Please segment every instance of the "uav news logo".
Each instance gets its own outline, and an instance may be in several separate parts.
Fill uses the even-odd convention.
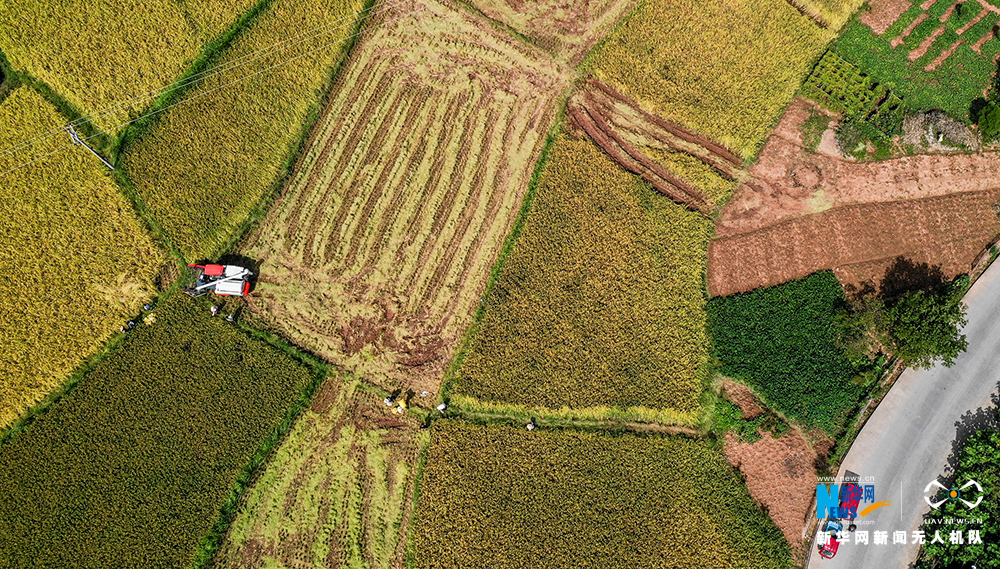
[[[975,508],[983,501],[983,488],[976,480],[972,479],[968,480],[965,484],[960,487],[953,487],[949,488],[936,479],[928,483],[924,490],[924,500],[932,509],[936,510],[948,501],[960,501],[970,510]],[[975,487],[978,495],[974,502],[967,500],[963,498],[963,491],[971,487]],[[946,490],[946,497],[938,501],[932,501],[931,496],[937,497],[940,490]],[[939,488],[933,494],[928,495],[934,487]]]

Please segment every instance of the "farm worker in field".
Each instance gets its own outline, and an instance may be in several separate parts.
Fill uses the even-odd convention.
[[[405,412],[407,405],[405,401],[406,400],[401,400],[397,402],[396,411],[397,413],[401,414]]]
[[[143,320],[145,324],[150,325],[152,325],[156,320],[155,314],[151,313],[149,313]]]
[[[218,310],[217,306],[213,305],[214,306],[211,306],[210,310],[213,317],[217,314]]]

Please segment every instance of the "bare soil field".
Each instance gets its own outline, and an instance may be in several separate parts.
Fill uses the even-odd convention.
[[[875,0],[870,3],[871,9],[862,13],[858,18],[862,23],[869,26],[875,34],[882,35],[904,13],[910,8],[911,4],[908,0]]]
[[[523,41],[498,35],[486,20],[443,3],[429,2],[420,14],[374,29],[353,52],[352,60],[341,74],[294,175],[272,213],[249,239],[244,253],[261,261],[261,281],[253,308],[295,342],[383,387],[436,391],[445,367],[481,296],[488,275],[523,200],[529,180],[557,109],[556,98],[568,86],[566,69]],[[415,4],[396,7],[401,14],[415,9]]]
[[[810,114],[810,104],[802,99],[795,99],[762,149],[758,161],[750,170],[751,178],[739,186],[732,199],[723,209],[717,224],[716,236],[727,237],[754,231],[782,221],[850,204],[886,202],[992,189],[1000,186],[1000,154],[995,152],[976,154],[926,155],[912,156],[878,162],[858,163],[826,154],[813,154],[803,147],[801,127]]]
[[[776,439],[768,433],[763,433],[762,438],[751,444],[740,440],[734,433],[727,433],[724,445],[724,452],[729,462],[743,473],[750,494],[766,511],[782,532],[794,551],[802,543],[802,530],[807,517],[813,512],[810,508],[817,483],[815,471],[816,454],[798,430],[793,430]]]
[[[574,125],[582,130],[622,168],[639,175],[657,190],[679,203],[707,215],[714,209],[711,198],[704,190],[677,177],[650,156],[650,148],[686,154],[698,160],[726,179],[735,180],[744,177],[741,159],[723,146],[667,120],[646,111],[636,102],[605,83],[593,78],[569,100],[568,111]]]
[[[549,0],[535,1],[513,0],[471,0],[470,3],[490,18],[506,24],[552,54],[561,61],[576,65],[596,42],[602,37],[636,4],[636,0]]]
[[[221,568],[255,569],[280,566],[288,569],[362,567],[368,569],[402,567],[418,458],[429,437],[412,415],[396,415],[374,395],[359,388],[356,383],[343,385],[331,377],[316,395],[310,408],[304,411],[263,472],[248,489],[214,564]]]
[[[802,278],[820,269],[834,269],[839,280],[846,285],[867,281],[877,282],[894,259],[901,255],[918,262],[939,266],[949,279],[968,271],[978,255],[1000,234],[1000,224],[992,208],[1000,198],[1000,188],[926,198],[888,202],[845,205],[823,212],[786,220],[754,231],[715,239],[709,245],[708,291],[714,296],[733,294]]]

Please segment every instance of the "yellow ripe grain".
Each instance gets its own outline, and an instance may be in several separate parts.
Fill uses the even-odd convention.
[[[719,141],[746,158],[753,156],[806,75],[810,64],[833,36],[832,32],[821,28],[783,0],[723,0],[716,2],[693,0],[645,0],[627,22],[615,31],[589,59],[588,67],[596,76],[636,99],[650,110]]]
[[[83,149],[75,146],[0,177],[0,307],[0,410],[0,428],[8,425],[19,415],[65,381],[71,371],[130,316],[151,293],[153,275],[162,258],[141,227],[132,210],[106,173],[103,165]],[[7,148],[31,136],[59,126],[65,121],[46,100],[25,86],[13,91],[0,106],[0,148]],[[1,173],[67,144],[61,135],[34,147],[31,152],[0,157]]]
[[[563,137],[554,144],[521,235],[503,265],[485,302],[485,314],[456,375],[454,392],[480,401],[468,400],[474,408],[489,409],[497,404],[525,409],[543,408],[546,415],[566,415],[565,407],[573,408],[575,416],[591,416],[601,408],[610,408],[608,416],[650,417],[688,425],[696,422],[709,347],[702,284],[712,221],[669,200],[633,175],[624,172],[590,141]]]
[[[211,76],[186,94],[187,101],[166,111],[151,131],[127,150],[122,165],[155,216],[187,259],[192,260],[218,253],[276,180],[301,133],[310,110],[318,106],[332,66],[341,58],[343,41],[354,32],[353,17],[363,6],[362,0],[325,0],[318,2],[278,0],[245,31],[219,61],[220,66],[319,26],[339,22],[328,33],[262,59],[240,69]],[[258,75],[239,80],[253,72]]]
[[[200,0],[196,2],[180,2],[173,0],[30,0],[26,1],[0,1],[0,47],[14,67],[48,84],[62,97],[86,115],[158,89],[174,81],[199,54],[203,46],[221,34],[254,4],[253,0]],[[95,121],[101,129],[111,129],[141,112],[151,101],[144,99],[136,105],[121,109]]]

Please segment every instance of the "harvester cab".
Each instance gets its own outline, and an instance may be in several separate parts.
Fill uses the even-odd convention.
[[[185,289],[184,292],[195,297],[211,292],[225,296],[244,296],[249,293],[250,285],[250,280],[253,274],[249,269],[235,265],[207,264],[203,265],[189,264],[188,267],[195,273],[196,277],[194,284],[190,287]]]

